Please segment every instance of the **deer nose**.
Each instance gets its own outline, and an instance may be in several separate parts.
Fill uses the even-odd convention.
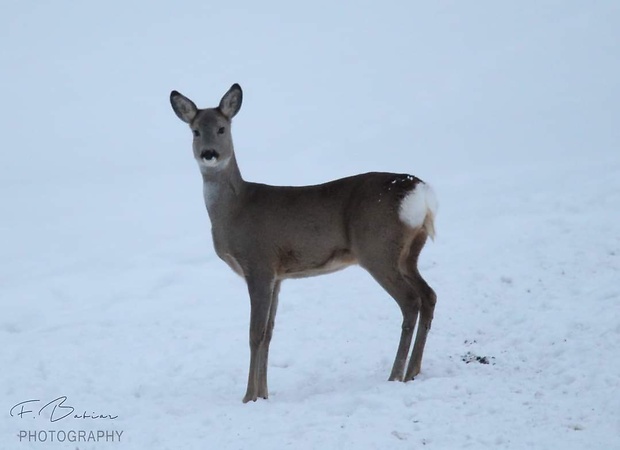
[[[202,151],[200,155],[201,159],[207,160],[208,161],[213,159],[217,159],[219,157],[219,153],[216,151],[212,149],[207,149]]]

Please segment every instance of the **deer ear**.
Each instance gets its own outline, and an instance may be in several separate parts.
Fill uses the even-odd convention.
[[[235,83],[231,87],[228,91],[222,98],[219,105],[219,109],[228,119],[232,119],[238,112],[241,106],[243,97],[242,90],[239,84]]]
[[[170,95],[170,101],[173,109],[177,116],[183,121],[189,124],[195,117],[198,111],[198,109],[194,103],[189,99],[181,94],[177,91],[172,91]]]

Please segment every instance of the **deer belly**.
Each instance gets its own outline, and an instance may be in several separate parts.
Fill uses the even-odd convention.
[[[339,250],[332,253],[328,258],[321,260],[304,260],[303,255],[297,255],[293,252],[287,252],[283,255],[281,255],[278,273],[281,278],[301,278],[315,276],[334,272],[340,270],[357,263],[356,258],[349,252],[345,250]]]

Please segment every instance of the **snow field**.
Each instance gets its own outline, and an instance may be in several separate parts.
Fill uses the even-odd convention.
[[[287,2],[167,5],[163,3],[75,4],[60,1],[53,4],[10,4],[0,19],[2,80],[6,86],[0,120],[4,146],[0,175],[0,306],[1,448],[157,449],[386,449],[612,449],[620,446],[618,341],[620,337],[620,202],[619,65],[615,57],[620,19],[613,3],[460,5],[456,3],[294,4]],[[283,286],[269,365],[270,400],[242,405],[247,376],[249,303],[244,283],[213,253],[199,174],[191,157],[190,135],[167,104],[170,90],[177,89],[211,107],[234,81],[244,87],[244,104],[233,126],[238,162],[246,179],[274,184],[309,184],[366,171],[382,170],[415,174],[434,187],[440,206],[435,223],[437,238],[423,249],[420,271],[439,296],[420,376],[408,384],[386,382],[401,332],[399,308],[363,270],[356,268],[317,278],[287,281]],[[20,418],[9,414],[13,405],[30,398],[48,402],[62,396],[79,412],[119,415],[117,420],[103,422],[69,418],[50,423],[50,410]],[[22,430],[123,430],[121,443],[19,442],[18,433]],[[205,28],[211,41],[196,39]]]

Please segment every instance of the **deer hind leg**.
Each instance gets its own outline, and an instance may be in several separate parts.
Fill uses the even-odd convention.
[[[399,305],[403,318],[399,343],[391,372],[389,377],[389,381],[403,381],[409,352],[421,304],[418,294],[402,275],[399,269],[399,260],[402,248],[384,248],[380,256],[375,255],[360,263]]]
[[[436,294],[421,276],[417,267],[418,257],[427,239],[427,234],[422,229],[414,237],[409,246],[408,252],[404,252],[401,256],[400,267],[404,277],[408,283],[417,293],[421,301],[420,318],[412,353],[405,376],[404,381],[409,381],[414,379],[419,373],[421,369],[421,362],[428,333],[431,327],[436,301]]]
[[[274,288],[276,283],[272,276],[250,276],[246,278],[251,304],[250,331],[250,363],[247,390],[242,402],[256,401],[259,396],[266,398],[267,394],[266,374],[267,356],[268,351],[265,351],[269,344],[267,340],[271,306],[272,304]]]
[[[409,351],[420,307],[419,299],[415,295],[410,289],[400,286],[396,289],[398,293],[392,296],[400,306],[403,317],[400,340],[391,372],[389,377],[389,381],[403,381],[403,377]]]

